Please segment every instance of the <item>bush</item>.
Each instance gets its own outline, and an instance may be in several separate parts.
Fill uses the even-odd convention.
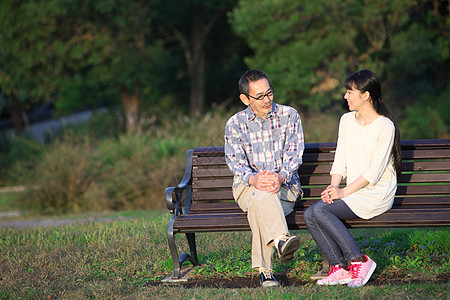
[[[417,103],[407,108],[406,116],[400,123],[402,139],[420,139],[433,138],[437,139],[442,138],[449,138],[450,136],[449,126],[450,122],[450,117],[448,113],[450,109],[450,101],[448,100],[450,96],[450,88],[448,88],[439,95],[426,95],[421,97]]]
[[[141,127],[132,132],[114,135],[100,139],[95,135],[86,134],[82,135],[67,131],[63,137],[54,141],[40,157],[33,160],[34,167],[29,174],[29,184],[35,187],[24,194],[20,199],[22,206],[43,213],[52,214],[74,212],[115,210],[136,209],[158,209],[165,208],[164,193],[165,188],[176,184],[183,178],[186,150],[196,146],[223,145],[223,133],[225,121],[229,117],[222,112],[206,114],[201,120],[190,119],[180,115],[157,122],[142,122]],[[19,179],[21,174],[16,174]]]

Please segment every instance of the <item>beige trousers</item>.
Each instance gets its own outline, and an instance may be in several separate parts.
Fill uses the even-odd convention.
[[[279,236],[285,234],[289,234],[285,216],[292,212],[295,202],[299,195],[298,193],[289,190],[287,186],[283,185],[278,193],[274,194],[259,190],[252,186],[242,184],[232,190],[234,198],[242,210],[247,213],[247,216],[252,233],[252,268],[258,270],[259,266],[265,269],[272,270],[273,244],[273,240]]]

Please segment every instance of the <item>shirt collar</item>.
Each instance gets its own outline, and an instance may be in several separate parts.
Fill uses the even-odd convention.
[[[279,111],[278,106],[278,104],[274,103],[272,103],[272,111],[269,113],[268,114],[265,119],[269,119],[273,117],[278,115]],[[249,121],[253,121],[254,119],[258,117],[253,111],[249,105],[245,110],[245,112],[247,116]]]

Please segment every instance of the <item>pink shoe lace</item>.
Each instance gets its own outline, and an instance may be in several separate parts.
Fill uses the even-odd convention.
[[[359,277],[362,265],[362,263],[354,264],[353,262],[350,267],[350,271],[352,275],[352,280],[358,279]]]
[[[328,273],[328,277],[329,276],[338,271],[339,271],[340,267],[338,266],[333,265],[332,264],[331,269]]]

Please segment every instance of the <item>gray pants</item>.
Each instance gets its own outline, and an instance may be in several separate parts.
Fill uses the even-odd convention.
[[[289,233],[286,221],[285,216],[292,212],[296,200],[299,195],[286,187],[288,186],[282,186],[279,192],[275,194],[259,190],[254,187],[248,186],[242,184],[232,190],[234,198],[242,210],[247,213],[247,216],[252,233],[252,268],[256,269],[260,267],[265,269],[272,270],[273,240],[281,235]]]
[[[346,258],[350,261],[363,255],[355,240],[341,220],[342,219],[355,219],[359,218],[345,203],[342,199],[337,199],[331,205],[320,200],[305,211],[304,218],[309,231],[321,250],[328,260],[331,265],[336,265],[347,266]]]

